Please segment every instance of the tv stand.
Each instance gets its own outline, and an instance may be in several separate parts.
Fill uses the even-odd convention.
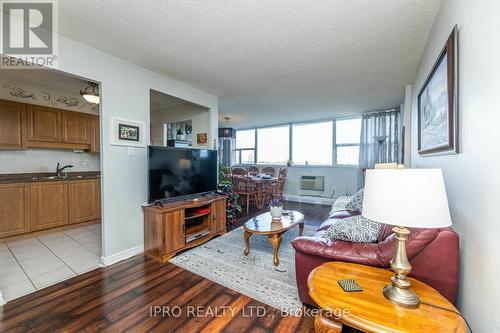
[[[204,243],[217,235],[222,235],[226,233],[226,196],[215,194],[210,194],[198,197],[163,203],[150,206],[144,207],[144,234],[145,254],[163,263],[165,263],[179,252],[183,250],[197,246]]]

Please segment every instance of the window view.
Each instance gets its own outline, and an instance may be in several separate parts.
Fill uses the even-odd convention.
[[[255,129],[251,129],[249,130],[242,130],[236,131],[236,163],[241,164],[255,164]]]
[[[353,118],[355,119],[337,120],[336,123],[336,164],[341,165],[357,165],[359,158],[359,146],[361,130],[361,118]]]
[[[236,144],[235,155],[237,164],[284,164],[291,159],[296,165],[349,165],[354,166],[358,165],[359,155],[359,147],[361,131],[361,117],[356,118],[301,124],[295,124],[244,130],[237,130],[236,135]],[[335,138],[334,135],[334,125],[335,127]],[[291,157],[290,154],[290,144],[291,146]]]
[[[254,154],[255,156],[255,150],[241,150],[241,156],[240,154],[241,162],[239,163],[244,164],[253,164],[255,163],[255,159]]]
[[[359,155],[359,145],[357,146],[343,146],[337,147],[337,164],[340,165],[358,165]]]
[[[332,120],[327,122],[292,125],[292,154],[294,163],[305,165],[332,165],[333,141],[333,124]]]
[[[254,128],[249,130],[240,130],[236,132],[236,149],[256,148],[255,147],[255,132]]]
[[[289,125],[276,127],[263,128],[257,129],[257,164],[285,164],[289,158]]]

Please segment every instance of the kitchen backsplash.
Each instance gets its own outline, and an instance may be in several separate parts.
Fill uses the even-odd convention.
[[[42,172],[55,172],[57,163],[64,165],[71,164],[75,167],[67,171],[100,171],[100,160],[98,154],[90,153],[74,153],[73,151],[52,149],[36,149],[30,148],[29,150],[11,151],[0,151],[0,174],[17,173]]]

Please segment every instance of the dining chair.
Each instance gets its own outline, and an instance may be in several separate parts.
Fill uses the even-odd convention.
[[[277,178],[274,182],[266,184],[263,187],[264,195],[266,202],[270,201],[274,198],[277,188]],[[262,173],[267,175],[269,176],[276,177],[276,174],[277,168],[269,166],[262,168]]]
[[[281,168],[279,171],[278,178],[281,177],[287,177],[287,174],[288,168]]]
[[[240,167],[233,167],[231,170],[231,174],[234,176],[248,176],[248,170],[246,168]]]
[[[283,196],[285,183],[286,181],[286,177],[279,177],[277,182],[274,194],[274,198],[276,199],[283,200],[284,198],[284,194]]]
[[[276,173],[276,171],[275,167],[267,166],[262,168],[262,173],[268,175],[269,175],[274,177]]]
[[[240,205],[245,206],[247,215],[249,215],[249,211],[251,203],[256,203],[256,193],[255,188],[249,187],[249,179],[247,175],[235,175],[233,170],[232,182],[234,188],[234,192],[239,195]]]
[[[287,168],[281,168],[279,172],[278,178],[273,195],[274,198],[277,199],[283,200],[284,199],[284,195],[283,195],[287,174]]]
[[[248,172],[249,174],[253,176],[257,176],[260,172],[259,167],[258,167],[254,165],[250,166],[249,165]]]

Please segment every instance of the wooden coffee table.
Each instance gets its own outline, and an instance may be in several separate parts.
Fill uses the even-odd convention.
[[[260,215],[247,221],[244,226],[245,249],[244,254],[248,256],[250,248],[249,239],[254,234],[267,235],[269,240],[273,247],[274,253],[274,265],[277,266],[279,265],[278,253],[282,237],[280,236],[284,233],[299,224],[300,229],[299,233],[302,237],[304,226],[304,215],[297,211],[288,211],[288,214],[284,214],[280,220],[273,220],[269,212]]]
[[[324,332],[333,333],[341,332],[343,324],[365,332],[418,333],[428,332],[437,333],[453,332],[466,333],[466,322],[456,313],[450,311],[459,311],[434,289],[423,283],[410,278],[412,287],[422,302],[418,308],[410,309],[397,306],[389,302],[384,296],[382,291],[384,286],[390,283],[393,272],[368,266],[342,262],[329,262],[323,264],[312,271],[308,279],[309,294],[321,309],[320,315],[315,317],[314,327],[316,333]],[[345,292],[340,286],[337,281],[343,279],[353,279],[364,289],[360,292]],[[443,310],[423,303],[426,302],[449,310]]]

